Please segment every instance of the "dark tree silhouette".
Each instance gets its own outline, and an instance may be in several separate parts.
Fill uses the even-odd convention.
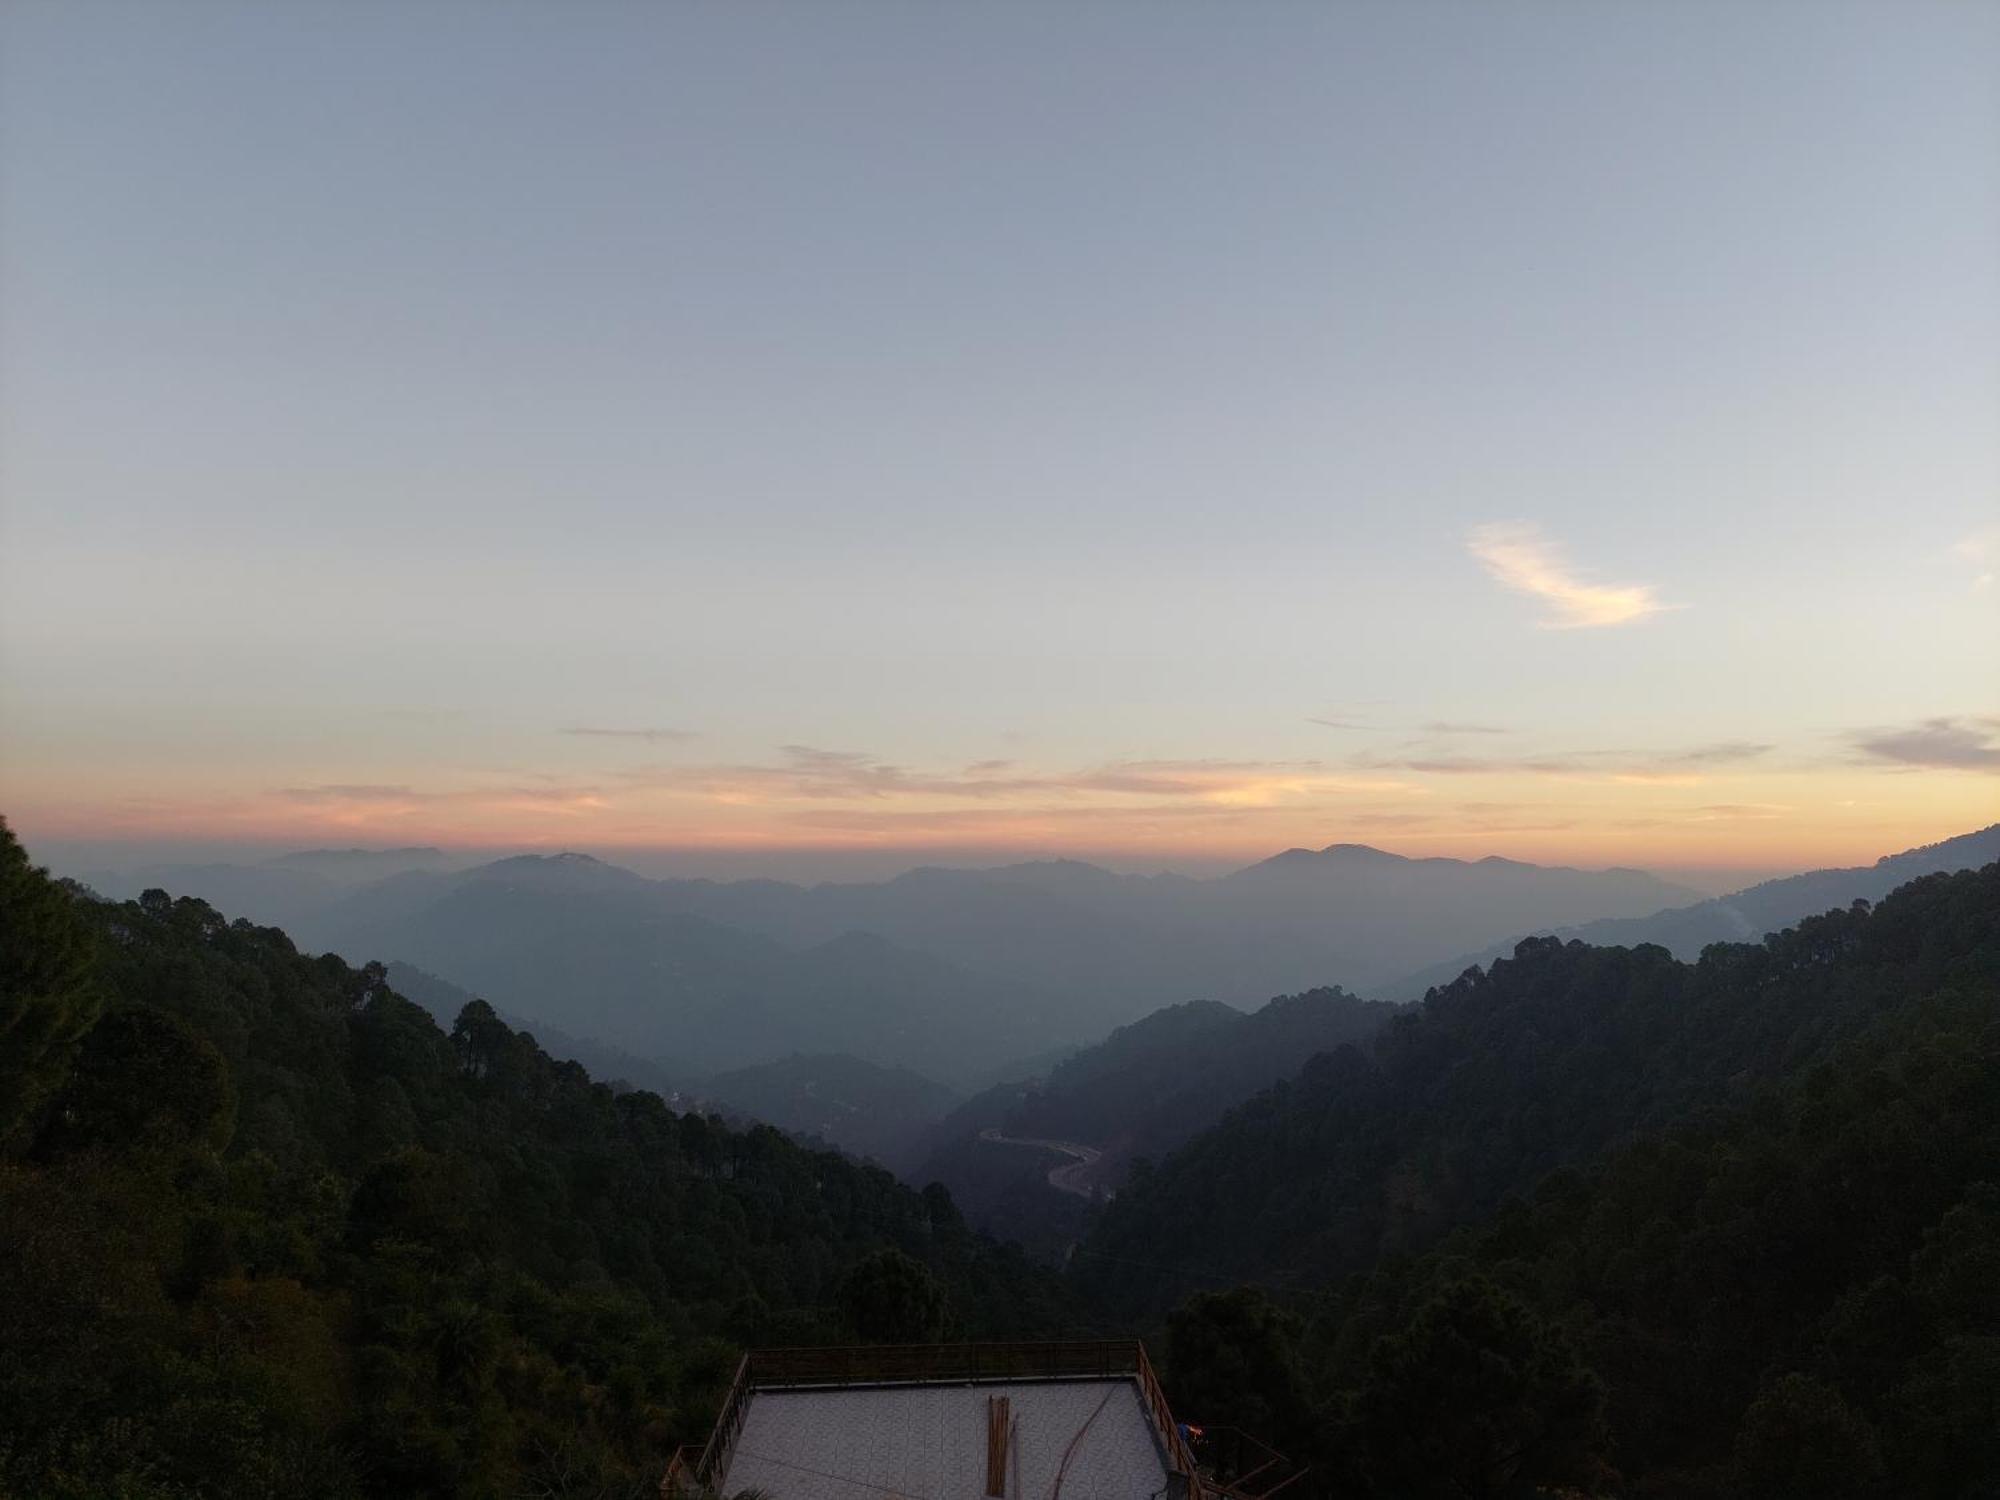
[[[78,913],[78,897],[29,863],[28,857],[4,819],[0,819],[0,1148],[17,1143],[38,1107],[61,1083],[78,1042],[97,1020],[102,997],[94,979],[96,929]]]
[[[1246,1287],[1196,1295],[1178,1307],[1168,1320],[1166,1352],[1167,1378],[1176,1413],[1191,1422],[1234,1427],[1296,1455],[1304,1455],[1310,1419],[1297,1352],[1300,1330],[1296,1321],[1260,1289]]]
[[[1420,1309],[1404,1332],[1379,1339],[1372,1354],[1368,1381],[1354,1401],[1348,1434],[1378,1495],[1461,1500],[1531,1494],[1541,1487],[1589,1485],[1603,1475],[1603,1391],[1570,1339],[1538,1319],[1523,1303],[1478,1277],[1450,1282]]]
[[[850,1268],[841,1281],[838,1300],[857,1337],[869,1343],[930,1343],[943,1337],[950,1322],[946,1296],[928,1269],[920,1262],[896,1249],[885,1249],[863,1259]]]

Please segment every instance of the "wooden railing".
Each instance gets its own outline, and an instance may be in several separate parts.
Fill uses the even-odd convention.
[[[1137,1339],[990,1344],[898,1345],[753,1350],[740,1360],[709,1441],[696,1455],[691,1445],[674,1454],[660,1488],[666,1500],[690,1500],[718,1488],[726,1472],[752,1396],[758,1391],[876,1385],[1030,1381],[1064,1379],[1132,1379],[1171,1467],[1188,1477],[1191,1500],[1207,1500],[1207,1491],[1194,1458],[1180,1434],[1143,1346]]]
[[[1191,1500],[1202,1500],[1203,1487],[1199,1468],[1176,1423],[1142,1345],[1135,1341],[1137,1356],[1135,1375],[1143,1402],[1169,1457],[1172,1468],[1188,1477]]]
[[[743,1424],[754,1387],[747,1379],[750,1357],[746,1354],[739,1362],[717,1423],[697,1462],[697,1473],[706,1485],[718,1482],[727,1465],[737,1437]]]

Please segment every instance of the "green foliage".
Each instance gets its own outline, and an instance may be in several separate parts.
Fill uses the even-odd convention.
[[[890,1247],[856,1262],[840,1281],[839,1302],[856,1336],[864,1342],[897,1344],[937,1342],[943,1338],[952,1323],[946,1296],[926,1266],[899,1250]]]
[[[1372,1048],[1342,1047],[1312,1060],[1295,1079],[1264,1092],[1168,1159],[1150,1181],[1120,1194],[1098,1221],[1080,1263],[1094,1295],[1133,1313],[1160,1310],[1188,1287],[1173,1263],[1182,1258],[1207,1272],[1310,1286],[1372,1267],[1384,1253],[1419,1253],[1455,1226],[1492,1213],[1560,1167],[1586,1163],[1617,1140],[1742,1108],[1763,1084],[1801,1075],[1941,980],[1950,967],[1993,963],[1994,923],[1975,892],[1988,873],[1917,881],[1871,913],[1864,905],[1810,919],[1760,945],[1716,945],[1687,965],[1658,948],[1602,949],[1532,938],[1485,974],[1475,969],[1388,1024]],[[1167,1265],[1159,1274],[1133,1271],[1138,1261]]]
[[[1482,1278],[1450,1281],[1420,1307],[1404,1330],[1378,1339],[1370,1353],[1367,1380],[1351,1399],[1341,1439],[1344,1455],[1358,1459],[1362,1479],[1373,1494],[1420,1500],[1454,1500],[1534,1494],[1547,1487],[1593,1485],[1603,1474],[1603,1391],[1570,1337]]]
[[[300,955],[281,932],[226,921],[205,904],[154,892],[122,906],[82,899],[31,870],[10,838],[0,850],[3,996],[24,1048],[7,1051],[10,1107],[27,1154],[0,1160],[0,1496],[134,1497],[651,1495],[673,1444],[704,1435],[742,1342],[839,1341],[850,1269],[895,1256],[929,1330],[950,1305],[968,1336],[1047,1335],[1071,1322],[1070,1303],[1053,1277],[967,1230],[942,1189],[919,1196],[878,1169],[670,1108],[653,1093],[613,1092],[471,1003],[448,1034],[389,987],[382,967]]]
[[[1195,1295],[1175,1310],[1167,1322],[1166,1379],[1174,1410],[1182,1419],[1210,1426],[1229,1425],[1293,1452],[1303,1452],[1311,1429],[1304,1380],[1296,1354],[1300,1332],[1294,1319],[1259,1288],[1239,1287],[1227,1291]]]
[[[2000,1471],[2000,1005],[2000,867],[1915,882],[1876,908],[1817,919],[1756,949],[1713,949],[1678,978],[1652,961],[1546,947],[1523,956],[1573,998],[1566,1043],[1521,1090],[1460,1041],[1467,1023],[1498,1048],[1532,1019],[1546,1040],[1562,1018],[1520,975],[1434,1000],[1395,1045],[1442,1063],[1413,1069],[1433,1119],[1394,1084],[1396,1061],[1346,1057],[1231,1123],[1254,1127],[1235,1147],[1314,1129],[1333,1110],[1352,1131],[1397,1142],[1395,1172],[1332,1180],[1323,1164],[1360,1162],[1347,1135],[1318,1135],[1322,1226],[1373,1215],[1370,1196],[1429,1184],[1463,1221],[1421,1253],[1374,1256],[1334,1283],[1298,1278],[1291,1298],[1307,1321],[1298,1352],[1322,1431],[1314,1468],[1329,1490],[1400,1496],[1436,1493],[1425,1472],[1453,1474],[1454,1494],[1507,1493],[1507,1483],[1571,1484],[1639,1496],[1991,1496]],[[1660,1060],[1645,1088],[1685,1104],[1659,1128],[1633,1129],[1481,1213],[1501,1184],[1478,1173],[1539,1159],[1511,1137],[1536,1101],[1575,1100],[1579,1136],[1616,1115],[1602,1079],[1630,1080],[1629,1046]],[[1589,975],[1621,974],[1657,999],[1643,1006],[1624,989],[1573,988]],[[1332,1236],[1300,1239],[1292,1266],[1322,1264]],[[1602,1389],[1602,1444],[1590,1436],[1591,1386]],[[1192,1166],[1180,1158],[1162,1170],[1162,1191]],[[1650,1122],[1653,1106],[1634,1100],[1627,1122]],[[1514,1026],[1484,1006],[1506,996]],[[1346,1080],[1345,1104],[1330,1099],[1332,1076]],[[1476,1152],[1482,1110],[1492,1146]]]
[[[98,1147],[171,1149],[199,1144],[220,1150],[233,1130],[234,1104],[225,1063],[217,1050],[179,1018],[145,1003],[113,1008],[87,1034],[43,1132],[42,1149],[53,1153]]]
[[[78,896],[29,863],[27,855],[4,819],[0,819],[0,1149],[17,1143],[20,1132],[49,1094],[61,1085],[73,1049],[97,1018],[102,997],[94,982],[95,928],[78,913]]]
[[[1747,1410],[1735,1441],[1736,1467],[1745,1485],[1754,1493],[1775,1500],[1833,1500],[1877,1494],[1884,1473],[1875,1433],[1834,1389],[1806,1375],[1791,1372],[1773,1383]]]

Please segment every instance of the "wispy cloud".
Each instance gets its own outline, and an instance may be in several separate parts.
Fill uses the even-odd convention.
[[[1368,770],[1402,770],[1431,775],[1528,775],[1616,780],[1621,782],[1679,785],[1696,784],[1709,769],[1747,762],[1767,755],[1775,746],[1742,740],[1729,740],[1670,750],[1617,749],[1568,751],[1516,756],[1476,756],[1417,754],[1391,757],[1365,756],[1352,758],[1348,764]]]
[[[406,816],[425,810],[454,807],[500,812],[519,812],[570,815],[604,808],[606,803],[596,788],[564,785],[547,778],[528,782],[431,791],[400,784],[326,784],[280,788],[273,794],[284,803],[327,810],[328,815],[354,819]]]
[[[1783,818],[1796,810],[1789,804],[1761,803],[1718,803],[1701,805],[1690,810],[1690,820],[1698,822],[1770,821]]]
[[[1497,735],[1511,733],[1506,727],[1485,724],[1442,720],[1431,720],[1412,726],[1417,730],[1428,735]],[[1374,723],[1354,718],[1309,716],[1307,722],[1338,730],[1371,732],[1385,730],[1392,731],[1402,726]]]
[[[1701,765],[1737,763],[1762,757],[1775,748],[1772,744],[1738,740],[1725,740],[1670,753],[1666,758],[1674,764],[1687,765]]]
[[[1415,790],[1408,781],[1361,775],[1318,761],[1128,760],[1071,770],[1028,771],[1007,760],[984,760],[956,770],[920,770],[857,752],[794,744],[780,747],[777,761],[694,766],[649,766],[623,773],[622,778],[634,786],[691,792],[724,803],[869,801],[896,798],[985,802],[1032,797],[1078,798],[1090,795],[1204,801],[1218,804],[1259,805],[1329,793]]]
[[[1936,717],[1908,727],[1856,731],[1849,736],[1862,760],[1899,767],[2000,772],[2000,717]]]
[[[903,838],[937,835],[994,840],[1008,844],[1062,839],[1087,828],[1093,837],[1165,836],[1176,840],[1224,831],[1273,844],[1298,838],[1299,810],[1289,806],[1242,805],[1204,801],[1168,802],[1146,800],[1116,804],[1036,803],[1018,806],[881,809],[851,805],[807,807],[785,812],[782,820],[791,828],[856,836]],[[1357,834],[1434,832],[1462,836],[1556,831],[1576,826],[1574,819],[1529,813],[1473,818],[1445,808],[1428,811],[1364,805],[1316,812],[1314,821],[1327,841]]]
[[[585,726],[564,727],[558,732],[568,736],[624,740],[651,743],[682,743],[700,738],[699,732],[677,728],[632,728]]]
[[[1494,523],[1473,528],[1466,546],[1495,580],[1508,588],[1541,598],[1553,611],[1540,622],[1544,628],[1593,628],[1628,624],[1674,607],[1658,601],[1654,585],[1606,585],[1587,582],[1568,566],[1558,545],[1544,537],[1538,527],[1524,523]]]
[[[1976,571],[1972,583],[1973,589],[1982,589],[1992,585],[1996,576],[1993,565],[2000,560],[2000,526],[1991,526],[1972,532],[1955,543],[1952,549],[1954,554],[1972,564]]]
[[[308,805],[339,805],[353,803],[417,802],[426,796],[405,785],[365,784],[325,784],[314,786],[279,788],[278,795],[286,800]]]

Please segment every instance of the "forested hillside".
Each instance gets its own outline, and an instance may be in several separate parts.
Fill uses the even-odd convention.
[[[768,1127],[736,1133],[642,1092],[615,1093],[473,1003],[448,1032],[387,986],[382,969],[300,956],[286,937],[160,892],[113,906],[47,880],[0,824],[0,1350],[0,1495],[33,1497],[650,1494],[672,1444],[704,1433],[738,1345],[870,1337],[999,1336],[1068,1330],[1077,1316],[1052,1278],[966,1230],[946,1196],[908,1191],[883,1171],[796,1146]]]
[[[795,1134],[820,1140],[858,1157],[871,1158],[899,1172],[909,1167],[912,1148],[956,1099],[949,1089],[906,1069],[888,1069],[845,1054],[796,1055],[775,1062],[699,1079],[691,1087],[703,1100]]]
[[[1689,966],[1657,950],[1601,950],[1534,940],[1488,975],[1471,975],[1388,1028],[1373,1055],[1347,1048],[1252,1102],[1111,1205],[1079,1266],[1097,1296],[1133,1308],[1182,1303],[1169,1321],[1174,1387],[1184,1406],[1218,1422],[1243,1422],[1313,1461],[1324,1492],[1388,1497],[1510,1495],[1542,1487],[1652,1496],[1992,1496],[2000,1475],[2000,867],[1916,881],[1880,904],[1817,917],[1758,946],[1717,947]],[[1276,1290],[1200,1291],[1239,1276]]]
[[[1289,1076],[1314,1054],[1372,1037],[1397,1009],[1325,988],[1273,999],[1249,1014],[1215,1002],[1194,1002],[1164,1008],[1058,1063],[1045,1077],[987,1090],[938,1123],[916,1179],[943,1181],[972,1222],[1002,1228],[1042,1251],[1060,1250],[1074,1240],[1085,1222],[1087,1204],[1048,1186],[1048,1167],[1070,1160],[1008,1144],[1009,1138],[1084,1143],[1102,1152],[1088,1171],[1092,1186],[1115,1193],[1133,1161],[1158,1157],[1189,1140],[1260,1089]]]
[[[1120,1030],[1098,1046],[1083,1050],[1051,1071],[1044,1085],[1022,1101],[1005,1121],[1009,1133],[1077,1139],[1103,1145],[1121,1157],[1164,1153],[1219,1119],[1227,1109],[1279,1078],[1288,1076],[1313,1054],[1371,1038],[1397,1011],[1388,1004],[1362,1000],[1331,987],[1274,998],[1249,1014],[1198,1006],[1177,1007]]]
[[[1759,1085],[1808,1067],[1937,983],[1939,966],[1990,955],[2000,903],[1983,910],[1973,893],[1994,888],[1988,872],[1905,888],[1872,913],[1865,905],[1813,918],[1758,945],[1715,945],[1696,964],[1681,964],[1657,946],[1623,950],[1532,938],[1486,972],[1473,971],[1390,1022],[1370,1048],[1345,1047],[1315,1059],[1298,1076],[1248,1103],[1125,1194],[1105,1216],[1094,1248],[1110,1251],[1199,1239],[1202,1264],[1232,1273],[1314,1280],[1366,1268],[1381,1254],[1420,1249],[1446,1229],[1492,1209],[1557,1167],[1585,1160],[1629,1134],[1678,1124],[1746,1103]],[[1886,936],[1913,930],[1924,940],[1907,951]],[[1967,909],[1930,907],[1954,891]],[[1119,1284],[1136,1296],[1145,1289],[1122,1275]]]

